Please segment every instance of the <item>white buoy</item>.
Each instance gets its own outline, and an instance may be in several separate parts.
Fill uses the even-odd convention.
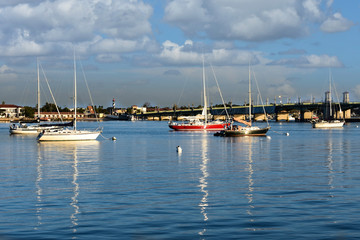
[[[287,136],[291,135],[287,132],[287,133],[284,134]]]
[[[116,141],[116,137],[114,135],[112,138],[113,141]]]
[[[358,125],[355,127],[358,128]]]
[[[179,146],[177,146],[176,149],[178,153],[181,153],[182,152],[182,148]]]
[[[270,136],[266,136],[267,139],[271,139],[271,137]]]

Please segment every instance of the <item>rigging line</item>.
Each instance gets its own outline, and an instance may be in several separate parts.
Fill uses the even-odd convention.
[[[99,121],[97,113],[95,109],[95,108],[91,94],[87,81],[87,79],[84,71],[83,66],[81,61],[79,61],[83,75],[84,79],[87,89],[88,93],[90,98],[91,104],[93,107],[93,111],[94,111],[97,122],[99,123]]]
[[[337,92],[335,84],[331,75],[332,84],[335,92],[335,94],[337,98],[337,102],[340,103],[339,97]],[[340,109],[341,112],[341,107],[339,103]]]
[[[105,137],[101,132],[100,135],[103,139],[110,140],[114,140],[114,137],[109,137],[111,138]]]
[[[177,104],[178,106],[182,97],[186,86],[189,78],[187,76],[182,90],[182,91],[178,100]]]
[[[24,105],[29,101],[26,101],[27,97],[28,99],[29,93],[28,93],[29,91],[29,80],[27,77],[26,80],[22,93],[23,92],[21,95],[20,103]]]
[[[40,66],[44,77],[45,79],[49,90],[55,105],[60,118],[61,122],[63,122],[63,120],[59,110],[58,106],[54,97],[52,91],[48,82],[48,80],[46,76],[43,68],[40,62],[39,64]]]
[[[282,135],[284,135],[289,136],[290,134],[288,132],[284,133],[279,132],[274,130],[271,131],[279,134]]]
[[[51,103],[51,102],[48,97],[44,88],[43,84],[40,82],[40,92],[43,93],[43,94],[45,97],[46,102],[45,100],[46,103]],[[40,63],[39,61],[39,67],[42,67]]]
[[[40,91],[44,94],[46,101],[44,101],[49,103],[50,102],[46,93],[45,92],[44,87],[40,84],[40,85],[41,90]]]
[[[340,115],[342,112],[341,106],[338,94],[336,89],[335,82],[334,84],[332,73],[331,74],[331,79],[333,87],[334,88],[335,94],[337,98],[337,100],[339,107]],[[342,118],[344,119],[345,118],[345,114],[342,114]]]
[[[227,118],[230,119],[227,109],[227,108],[224,101],[222,93],[219,86],[215,72],[213,67],[211,63],[210,64],[211,68],[214,76],[214,78],[216,82],[220,96],[224,107]]]
[[[256,76],[254,71],[252,70],[253,77],[258,91],[258,93],[260,97],[261,104],[264,112],[266,121],[268,126],[269,126],[268,118],[266,114],[265,108],[263,102],[263,101],[259,88]]]

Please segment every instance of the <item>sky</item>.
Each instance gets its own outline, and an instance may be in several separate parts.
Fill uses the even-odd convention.
[[[325,91],[329,90],[329,78],[333,80],[337,97],[341,101],[343,92],[349,91],[351,101],[360,101],[360,49],[359,44],[360,1],[354,0],[123,0],[0,0],[0,101],[25,106],[36,106],[37,58],[40,66],[41,104],[52,102],[46,81],[50,86],[57,104],[63,107],[72,107],[73,91],[73,61],[74,51],[76,57],[79,105],[88,105],[92,102],[108,108],[115,97],[117,107],[148,104],[161,107],[176,105],[187,106],[202,104],[202,71],[204,62],[208,95],[211,104],[222,104],[216,81],[219,86],[225,102],[242,105],[248,101],[248,74],[249,62],[253,73],[253,98],[256,103],[261,97],[264,101],[291,102],[316,100],[323,101]]]

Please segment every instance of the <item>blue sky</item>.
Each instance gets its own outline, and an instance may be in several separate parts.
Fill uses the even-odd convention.
[[[134,104],[139,105],[149,102],[152,106],[197,105],[201,104],[202,55],[205,59],[208,95],[212,104],[221,103],[210,65],[212,65],[226,102],[231,101],[235,104],[243,104],[247,99],[248,64],[250,59],[263,98],[272,102],[280,96],[293,102],[300,98],[304,101],[314,98],[321,102],[328,87],[329,68],[332,74],[340,100],[342,92],[349,91],[351,101],[360,101],[360,51],[358,45],[360,33],[359,22],[360,2],[355,0],[149,0],[15,0],[10,1],[0,0],[0,100],[14,104],[36,106],[36,58],[38,58],[58,104],[62,106],[72,107],[72,60],[74,47],[78,59],[79,101],[81,106],[91,103],[81,76],[85,75],[96,105],[110,106],[114,97],[118,107],[127,107]],[[51,100],[42,72],[42,104]],[[255,102],[258,95],[254,93]]]

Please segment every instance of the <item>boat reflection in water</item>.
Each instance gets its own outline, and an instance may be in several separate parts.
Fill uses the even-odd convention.
[[[70,218],[71,226],[71,230],[73,234],[77,232],[78,220],[78,215],[81,211],[81,210],[78,204],[78,197],[80,193],[81,187],[79,184],[79,178],[83,173],[90,174],[94,169],[94,162],[98,160],[100,141],[90,141],[82,142],[76,141],[74,142],[44,142],[38,143],[37,177],[35,184],[37,197],[36,210],[36,214],[38,222],[37,226],[34,230],[41,230],[41,225],[47,220],[43,218],[49,217],[49,211],[55,210],[50,206],[56,203],[49,203],[49,201],[54,201],[53,196],[59,195],[55,201],[61,201],[71,199],[71,202],[67,203],[61,202],[56,204],[63,206],[71,206],[72,208]],[[72,196],[66,196],[67,192],[69,188],[72,189]],[[63,178],[61,184],[61,185],[53,187],[55,186],[53,185],[59,182],[59,178]]]
[[[336,179],[336,176],[340,176],[337,173],[346,171],[344,169],[344,152],[347,152],[348,149],[344,148],[344,142],[345,142],[341,135],[337,135],[338,140],[337,143],[333,143],[334,137],[330,136],[327,140],[327,147],[326,151],[328,151],[328,155],[326,160],[326,164],[325,166],[327,170],[328,180],[329,194],[327,195],[331,198],[337,197],[335,193],[337,193],[336,187],[341,189],[345,187],[340,185],[341,181],[338,180],[340,179]],[[331,136],[333,132],[330,132]]]
[[[36,171],[37,173],[37,177],[35,181],[36,193],[36,215],[38,222],[37,226],[34,227],[35,230],[38,230],[38,228],[42,223],[42,219],[41,215],[42,209],[42,193],[43,195],[41,184],[43,176],[42,163],[42,158],[41,154],[40,145],[38,145],[37,150],[38,150],[37,167]]]
[[[246,170],[248,171],[248,178],[247,176],[248,182],[248,189],[246,195],[246,196],[248,200],[248,204],[247,215],[251,217],[250,221],[253,222],[254,220],[252,219],[253,215],[252,213],[252,209],[254,209],[253,201],[254,201],[253,195],[254,187],[253,188],[254,183],[253,176],[254,172],[253,165],[253,159],[252,154],[253,156],[252,142],[254,138],[248,137],[246,137],[245,140],[248,140],[249,146],[249,148],[247,166]],[[249,229],[252,230],[256,230],[254,229]]]
[[[224,138],[225,142],[223,143],[230,146],[229,151],[233,152],[237,152],[241,153],[241,157],[239,157],[238,161],[243,161],[244,174],[243,179],[244,177],[243,197],[244,195],[244,206],[243,210],[247,217],[247,223],[246,230],[252,232],[259,231],[260,229],[256,224],[256,218],[257,220],[256,212],[258,211],[257,206],[256,197],[257,195],[255,183],[256,183],[258,179],[254,179],[254,173],[256,176],[256,170],[257,166],[264,164],[261,155],[266,156],[270,151],[269,139],[265,136],[254,137],[250,136],[246,136],[239,138]]]
[[[200,165],[201,175],[200,179],[199,177],[199,182],[200,190],[203,195],[203,196],[200,201],[199,206],[204,220],[205,226],[208,219],[207,213],[208,201],[208,197],[209,193],[207,188],[208,184],[207,179],[209,175],[208,170],[208,163],[209,159],[207,155],[208,153],[208,138],[207,140],[208,135],[205,133],[202,134],[201,155],[201,159],[202,161]],[[203,228],[203,230],[199,232],[199,235],[204,235],[206,232],[206,228]]]

